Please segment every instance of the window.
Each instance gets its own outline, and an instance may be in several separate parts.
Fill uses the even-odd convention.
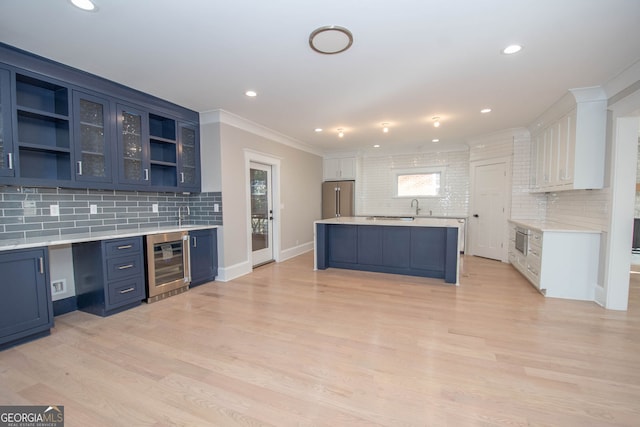
[[[393,175],[394,179],[395,197],[439,197],[444,184],[444,168],[435,169],[430,167],[430,169],[408,170],[395,170]]]

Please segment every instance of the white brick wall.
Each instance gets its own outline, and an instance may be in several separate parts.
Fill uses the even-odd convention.
[[[537,219],[542,220],[546,219],[547,198],[546,194],[530,193],[530,167],[531,149],[530,138],[527,136],[520,136],[515,138],[513,143],[512,176],[512,192],[511,219]]]
[[[405,198],[394,198],[393,177],[392,173],[393,169],[402,169],[426,167],[446,167],[444,197],[437,198],[419,197],[421,210],[420,215],[429,215],[429,210],[434,215],[467,216],[469,201],[469,150],[462,151],[413,153],[393,155],[358,157],[358,176],[356,182],[356,215],[410,215],[415,214],[415,209],[410,207],[410,200]]]
[[[608,207],[611,193],[609,187],[601,190],[581,190],[567,191],[549,194],[547,202],[547,220],[571,224],[606,231],[608,220]]]

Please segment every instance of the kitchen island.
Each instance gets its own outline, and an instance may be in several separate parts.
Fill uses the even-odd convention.
[[[314,225],[315,261],[314,269],[338,268],[409,275],[442,279],[447,283],[459,285],[459,246],[458,235],[461,224],[457,219],[374,216],[368,217],[341,217],[316,221]]]

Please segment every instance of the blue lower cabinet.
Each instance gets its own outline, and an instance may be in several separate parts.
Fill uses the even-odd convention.
[[[218,273],[217,235],[217,229],[207,229],[203,230],[194,230],[189,232],[190,244],[191,287],[203,284],[214,280]]]
[[[384,258],[382,242],[382,234],[383,228],[378,226],[359,226],[357,229],[357,263],[361,265],[371,265],[373,266],[382,265]]]
[[[440,278],[449,283],[457,283],[457,228],[439,227],[346,225],[342,224],[317,224],[316,234],[317,246],[316,258],[317,268],[321,270],[331,267]]]
[[[72,248],[74,267],[74,275],[78,309],[83,311],[102,316],[108,316],[131,308],[140,305],[145,296],[145,274],[142,236],[135,237],[74,244]]]
[[[0,349],[5,348],[35,338],[49,334],[53,323],[53,310],[49,283],[48,260],[48,248],[43,248],[0,252]]]
[[[346,225],[331,225],[328,229],[328,248],[329,262],[336,264],[353,264],[357,263],[357,227]]]

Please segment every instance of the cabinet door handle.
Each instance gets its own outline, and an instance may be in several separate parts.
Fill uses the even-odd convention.
[[[145,168],[144,171],[144,179],[145,181],[149,181],[149,169]]]
[[[77,163],[78,175],[83,175],[82,162],[83,161],[78,161]]]
[[[39,272],[40,274],[44,274],[44,261],[43,257],[39,257]]]
[[[181,183],[184,183],[185,181],[185,177],[184,172],[182,172],[180,173],[181,179]]]
[[[119,270],[123,270],[131,268],[135,267],[134,266],[133,264],[128,264],[126,265],[122,265],[118,267]]]
[[[13,153],[8,153],[8,169],[11,170],[13,169]]]
[[[132,246],[130,243],[129,245],[125,245],[119,246],[116,248],[119,250],[129,249],[133,247]]]
[[[193,247],[196,248],[197,246],[197,237],[195,236],[193,236]]]
[[[119,293],[121,294],[125,294],[133,291],[136,289],[133,287],[131,287],[120,291]]]

